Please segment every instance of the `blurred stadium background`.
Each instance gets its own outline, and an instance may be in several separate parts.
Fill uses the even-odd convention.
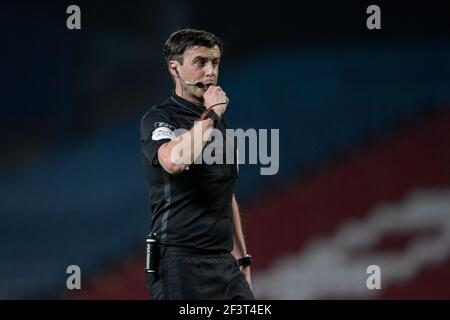
[[[232,128],[280,128],[280,170],[276,176],[259,176],[259,165],[241,165],[236,191],[243,215],[248,249],[254,256],[253,285],[257,299],[450,299],[450,15],[444,2],[418,5],[413,2],[292,3],[279,1],[271,4],[168,0],[124,2],[78,2],[82,13],[82,30],[70,31],[65,28],[67,2],[2,2],[0,12],[2,113],[0,131],[0,299],[148,299],[144,278],[144,238],[149,228],[150,212],[139,147],[139,120],[148,107],[168,97],[172,86],[162,58],[162,45],[170,33],[185,26],[212,31],[226,42],[220,83],[232,100],[227,115]],[[367,5],[379,4],[382,12],[382,30],[370,31],[365,27]],[[74,292],[66,289],[66,267],[75,264],[82,269],[82,290]],[[373,264],[381,266],[381,290],[366,289],[366,267]]]

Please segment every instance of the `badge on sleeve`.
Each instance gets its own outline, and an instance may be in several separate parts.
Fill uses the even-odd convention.
[[[174,133],[175,127],[168,124],[164,122],[155,122],[154,124],[155,128],[152,133],[152,140],[157,141],[163,139],[175,139],[176,137]]]

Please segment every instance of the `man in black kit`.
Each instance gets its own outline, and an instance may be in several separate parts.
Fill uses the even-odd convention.
[[[251,258],[247,253],[242,230],[238,206],[233,191],[233,186],[238,175],[237,158],[234,144],[224,141],[222,150],[214,150],[219,154],[223,153],[223,160],[212,164],[193,162],[212,141],[211,136],[212,129],[221,131],[225,140],[226,121],[223,117],[229,101],[225,93],[217,83],[223,44],[217,37],[208,32],[190,29],[174,32],[165,43],[164,54],[169,71],[175,83],[175,89],[170,98],[163,103],[150,108],[141,120],[141,146],[144,159],[145,172],[150,191],[152,215],[151,229],[159,244],[159,259],[156,272],[147,275],[147,288],[154,299],[255,299],[251,290],[250,270]],[[226,161],[226,154],[232,151],[232,161]]]

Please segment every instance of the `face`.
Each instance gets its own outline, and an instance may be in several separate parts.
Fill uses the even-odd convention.
[[[205,83],[203,84],[217,85],[219,71],[219,67],[221,55],[219,47],[216,46],[211,48],[196,46],[185,51],[184,56],[183,64],[176,63],[178,68],[180,77],[187,82],[194,83],[199,81]],[[185,94],[202,102],[203,99],[203,95],[207,88],[200,88],[196,86],[187,86],[181,80],[178,83],[183,86],[184,95]]]

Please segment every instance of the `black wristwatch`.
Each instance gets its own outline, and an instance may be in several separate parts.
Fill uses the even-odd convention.
[[[214,123],[214,127],[216,127],[217,124],[220,119],[219,115],[212,109],[213,110],[208,110],[204,112],[200,118],[200,120],[204,120],[204,119],[208,118],[212,119]]]
[[[252,264],[252,259],[251,255],[247,254],[245,257],[238,259],[237,258],[237,263],[239,267],[243,266],[244,267],[248,266]]]

